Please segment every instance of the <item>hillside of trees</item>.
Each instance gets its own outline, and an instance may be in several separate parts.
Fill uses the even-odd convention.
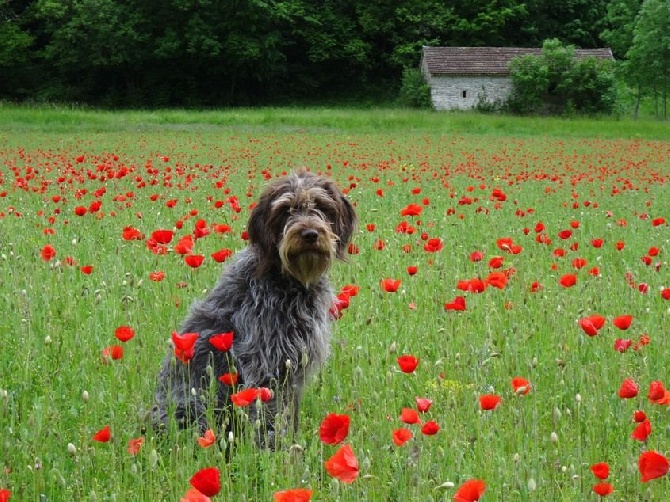
[[[640,98],[654,95],[664,104],[670,75],[670,3],[666,0],[540,0],[483,2],[467,0],[380,0],[376,2],[353,0],[0,0],[0,99],[69,102],[118,107],[221,106],[319,102],[380,96],[389,99],[398,91],[404,68],[417,68],[422,45],[541,47],[546,38],[583,48],[610,47],[621,64],[621,76]]]

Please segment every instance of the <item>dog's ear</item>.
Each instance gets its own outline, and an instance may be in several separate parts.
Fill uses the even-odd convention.
[[[357,227],[357,217],[354,208],[347,198],[337,190],[336,194],[337,208],[337,216],[334,225],[334,231],[338,237],[337,250],[337,257],[343,260],[346,256],[347,248],[353,234]]]
[[[275,232],[269,226],[270,205],[271,193],[265,192],[261,197],[258,204],[252,210],[248,221],[247,228],[248,236],[250,243],[256,247],[260,253],[260,259],[257,272],[261,275],[271,267],[275,250],[277,245]]]

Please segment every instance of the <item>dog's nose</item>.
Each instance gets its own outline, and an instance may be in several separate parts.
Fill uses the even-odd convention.
[[[318,231],[312,228],[306,228],[301,231],[301,236],[304,241],[308,243],[315,243],[318,237]]]

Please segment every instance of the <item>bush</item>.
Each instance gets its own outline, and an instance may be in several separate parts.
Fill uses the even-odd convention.
[[[397,102],[402,106],[413,108],[420,108],[425,109],[432,108],[432,104],[430,87],[425,80],[423,74],[419,69],[411,68],[407,68],[403,71],[401,87],[399,92]]]
[[[616,107],[617,95],[617,85],[612,62],[594,58],[576,59],[573,46],[564,46],[557,40],[549,40],[544,43],[541,56],[525,56],[513,59],[510,66],[513,89],[507,104],[510,111],[521,114],[540,113],[564,115],[583,114],[593,115],[598,114],[612,114]]]

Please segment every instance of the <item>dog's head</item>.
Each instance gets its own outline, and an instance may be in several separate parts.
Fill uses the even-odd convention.
[[[328,269],[334,258],[344,259],[348,243],[356,227],[356,217],[353,207],[331,180],[308,172],[300,172],[275,180],[263,191],[258,204],[252,211],[248,225],[249,241],[259,250],[260,256],[257,274],[262,275],[279,264],[283,272],[291,275],[307,287],[317,282]]]

